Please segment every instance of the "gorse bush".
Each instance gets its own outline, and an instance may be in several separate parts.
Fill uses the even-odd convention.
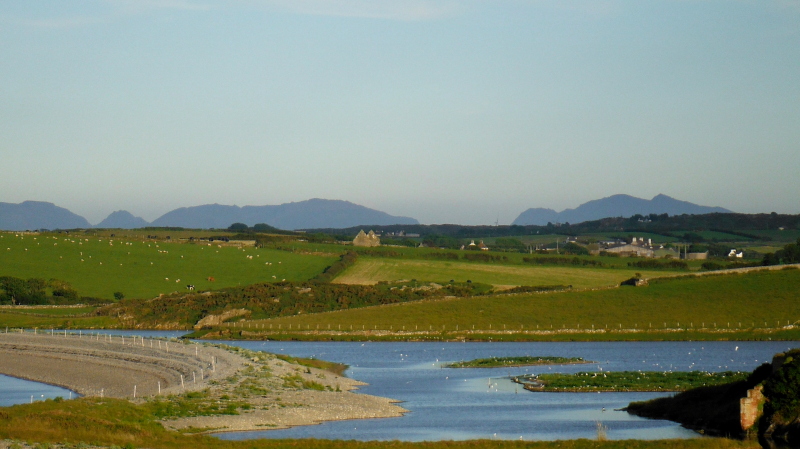
[[[769,405],[779,422],[786,423],[800,417],[800,350],[794,350],[785,354],[785,358],[780,369],[771,376],[764,384],[764,393],[769,399]]]

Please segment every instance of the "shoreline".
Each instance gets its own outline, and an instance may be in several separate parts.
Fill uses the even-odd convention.
[[[268,430],[320,423],[333,420],[398,417],[408,412],[396,400],[352,392],[365,383],[326,371],[281,360],[271,354],[202,343],[190,343],[138,337],[105,337],[92,334],[60,336],[25,333],[0,334],[0,374],[62,387],[85,397],[104,397],[125,399],[137,404],[184,402],[195,408],[188,415],[163,418],[161,422],[167,429],[204,433]]]

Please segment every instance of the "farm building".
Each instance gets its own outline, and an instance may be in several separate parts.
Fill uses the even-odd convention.
[[[632,244],[624,244],[607,248],[603,250],[609,253],[616,253],[625,256],[632,256],[634,255],[640,257],[654,257],[654,251],[650,248],[645,246],[641,246]]]

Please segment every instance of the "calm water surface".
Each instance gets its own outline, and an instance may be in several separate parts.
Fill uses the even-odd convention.
[[[642,419],[617,410],[632,402],[664,396],[658,393],[536,393],[525,391],[507,378],[524,373],[634,370],[715,371],[736,370],[751,371],[776,353],[800,346],[800,342],[611,342],[589,343],[399,343],[355,342],[253,342],[219,341],[249,349],[329,360],[350,365],[347,376],[369,383],[358,392],[396,399],[410,412],[400,418],[342,421],[282,430],[226,433],[217,435],[223,439],[283,438],[304,438],[423,441],[427,440],[500,439],[549,440],[584,438],[596,438],[598,422],[605,427],[610,439],[640,439],[695,438],[697,434],[669,421]],[[488,369],[446,369],[441,366],[450,362],[480,358],[524,355],[580,357],[597,363],[581,365]],[[0,375],[0,405],[4,406],[59,396],[68,398],[70,391],[60,388]],[[116,335],[172,338],[180,336],[183,332],[99,331]]]
[[[598,423],[606,427],[610,439],[643,439],[692,438],[698,435],[670,421],[642,419],[617,410],[632,402],[664,396],[658,393],[536,393],[524,391],[506,377],[525,373],[556,372],[643,370],[745,370],[750,371],[779,352],[798,346],[798,342],[623,342],[601,343],[401,343],[299,342],[225,342],[250,349],[337,361],[350,365],[347,376],[370,383],[359,392],[400,400],[409,413],[399,418],[331,422],[282,430],[228,433],[217,435],[223,439],[281,438],[306,438],[421,441],[428,440],[455,440],[483,438],[541,440],[596,438]],[[578,357],[598,362],[586,365],[489,369],[443,369],[442,363],[497,356],[520,356],[524,355]]]

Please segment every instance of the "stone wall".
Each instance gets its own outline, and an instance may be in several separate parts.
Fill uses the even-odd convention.
[[[763,386],[759,385],[747,391],[747,396],[740,399],[740,423],[743,430],[746,431],[750,430],[760,417],[762,413],[761,408],[764,402],[764,397],[762,393]]]

